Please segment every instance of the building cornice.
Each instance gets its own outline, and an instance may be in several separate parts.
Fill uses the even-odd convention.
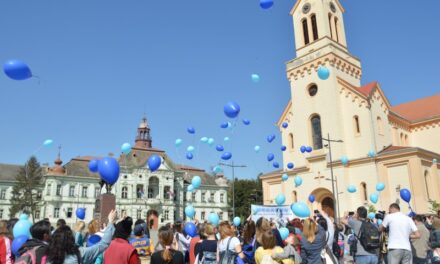
[[[301,0],[297,0],[297,1],[293,7],[290,12],[290,15],[293,15],[296,10],[301,2],[303,1]],[[339,0],[335,0],[335,1],[342,13],[345,13],[345,10],[341,4]]]

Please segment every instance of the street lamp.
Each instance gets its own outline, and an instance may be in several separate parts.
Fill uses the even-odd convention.
[[[232,168],[232,181],[233,181],[232,185],[233,195],[232,193],[233,203],[233,217],[235,217],[235,168],[241,168],[248,167],[245,165],[234,165],[234,163],[232,160],[231,164],[219,163],[217,164],[220,165],[230,167]]]
[[[333,170],[332,152],[331,147],[331,142],[339,143],[343,143],[343,141],[341,140],[334,140],[330,138],[330,134],[328,132],[328,136],[327,138],[323,138],[321,139],[329,143],[326,145],[325,146],[329,148],[330,169],[331,171],[332,191],[335,199],[333,201],[333,207],[336,208],[335,221],[337,224],[339,221],[339,200],[338,198],[339,194],[335,192],[335,182]],[[337,199],[337,203],[336,205],[336,201]]]

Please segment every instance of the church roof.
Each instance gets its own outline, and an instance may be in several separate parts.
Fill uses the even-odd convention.
[[[428,119],[436,117],[440,117],[440,94],[431,96],[406,103],[391,107],[391,111],[404,118],[412,122],[422,121]]]
[[[364,95],[368,97],[373,92],[375,87],[376,87],[378,83],[376,80],[358,88],[358,91],[362,93]]]
[[[20,165],[10,164],[0,164],[0,181],[15,181],[15,177],[18,173],[21,167]]]

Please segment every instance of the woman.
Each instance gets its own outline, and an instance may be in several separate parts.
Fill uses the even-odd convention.
[[[166,227],[161,227],[159,230],[159,242],[164,249],[153,253],[151,259],[151,263],[158,264],[184,264],[184,257],[182,253],[171,248],[174,238],[173,231]]]
[[[205,264],[215,264],[216,262],[217,247],[217,243],[215,235],[215,228],[213,225],[209,224],[205,224],[204,229],[202,242],[198,243],[195,248],[195,255],[198,256],[198,260]]]
[[[255,255],[255,260],[257,264],[264,263],[276,262],[272,259],[272,254],[279,253],[283,253],[283,249],[276,244],[276,239],[274,233],[270,230],[264,233],[261,237],[261,246],[256,250]],[[289,259],[283,259],[282,262],[284,264],[294,264],[293,260]]]
[[[0,223],[0,263],[3,264],[12,264],[13,262],[13,258],[11,250],[11,244],[12,242],[10,233],[8,229],[8,222],[4,220],[1,220]]]
[[[255,236],[256,232],[256,226],[254,221],[251,220],[246,222],[243,228],[243,242],[242,244],[243,252],[245,255],[245,262],[250,264],[255,263],[255,260],[254,256],[255,252],[254,246],[255,247],[256,240]]]
[[[93,219],[92,222],[91,220],[87,226],[87,232],[83,239],[85,245],[86,244],[87,244],[88,239],[93,235],[97,234],[98,235],[101,237],[102,237],[102,234],[100,234],[100,224],[98,220],[97,219]]]
[[[255,247],[257,248],[261,245],[262,235],[267,231],[271,230],[272,228],[270,223],[266,218],[262,217],[258,219],[256,223],[256,243]]]
[[[326,239],[326,234],[323,228],[317,225],[313,220],[309,218],[310,219],[306,219],[303,225],[303,233],[301,243],[301,257],[304,263],[323,264],[321,257],[321,253],[327,244]]]
[[[230,263],[229,259],[234,258],[238,255],[241,259],[245,259],[245,255],[243,254],[242,249],[240,242],[238,238],[233,236],[234,232],[231,226],[228,221],[223,221],[219,226],[220,240],[218,244],[217,253],[217,261],[223,262],[225,258],[228,260],[226,263]]]
[[[110,245],[104,254],[104,259],[103,263],[106,264],[118,263],[119,264],[139,264],[139,258],[136,249],[129,243],[128,238],[130,237],[132,230],[133,221],[131,217],[125,217],[123,220],[116,224],[114,238]]]
[[[74,264],[78,263],[89,264],[94,263],[95,259],[109,246],[114,230],[114,224],[116,217],[116,213],[113,209],[108,216],[109,225],[105,232],[103,239],[97,244],[91,247],[76,247],[74,237],[72,230],[67,226],[62,226],[55,231],[47,251],[47,264]]]
[[[78,246],[82,246],[84,242],[84,237],[82,233],[83,232],[85,228],[85,224],[84,221],[78,221],[75,225],[73,230],[74,232],[75,240],[75,244]]]
[[[186,261],[189,261],[189,256],[188,252],[190,245],[190,239],[187,239],[183,233],[183,223],[180,221],[179,221],[175,223],[174,228],[174,233],[176,246],[175,246],[177,250],[181,251],[184,254]]]

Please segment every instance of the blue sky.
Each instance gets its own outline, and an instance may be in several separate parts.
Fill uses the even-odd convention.
[[[62,144],[62,157],[65,162],[78,155],[105,155],[110,152],[119,153],[122,143],[134,141],[137,126],[145,111],[149,120],[155,147],[166,150],[176,162],[206,168],[219,162],[220,154],[204,145],[197,151],[195,159],[189,162],[184,159],[185,148],[203,136],[213,137],[218,143],[225,135],[232,138],[226,149],[232,151],[235,163],[246,164],[248,168],[237,171],[239,177],[254,178],[258,173],[272,170],[265,157],[268,152],[274,152],[277,160],[281,162],[279,135],[275,124],[290,97],[289,84],[285,75],[285,62],[295,57],[292,21],[289,12],[295,0],[278,0],[270,10],[261,10],[257,0],[217,1],[196,0],[190,1],[165,0],[155,1],[80,0],[76,1],[41,0],[37,1],[13,0],[0,3],[1,40],[0,61],[19,59],[26,61],[41,81],[35,79],[19,82],[8,79],[4,74],[0,74],[0,163],[23,163],[48,138],[54,139],[55,145]],[[385,1],[381,0],[355,1],[341,1],[346,10],[345,21],[349,51],[361,59],[363,67],[363,84],[377,79],[393,105],[438,93],[440,77],[438,70],[440,36],[437,32],[440,24],[437,12],[440,8],[440,1]],[[222,111],[224,103],[232,100],[239,103],[242,109],[241,117],[252,120],[251,126],[238,125],[233,134],[218,127],[220,123],[227,120]],[[40,161],[52,163],[58,151],[55,147],[41,149],[37,154]],[[174,144],[175,138],[182,138],[185,143],[177,154]],[[185,132],[187,126],[194,126],[198,132],[193,138]],[[270,146],[266,141],[266,136],[274,132],[278,137]],[[262,80],[256,84],[250,80],[251,73],[258,73]],[[259,144],[263,150],[257,155],[252,149]]]

